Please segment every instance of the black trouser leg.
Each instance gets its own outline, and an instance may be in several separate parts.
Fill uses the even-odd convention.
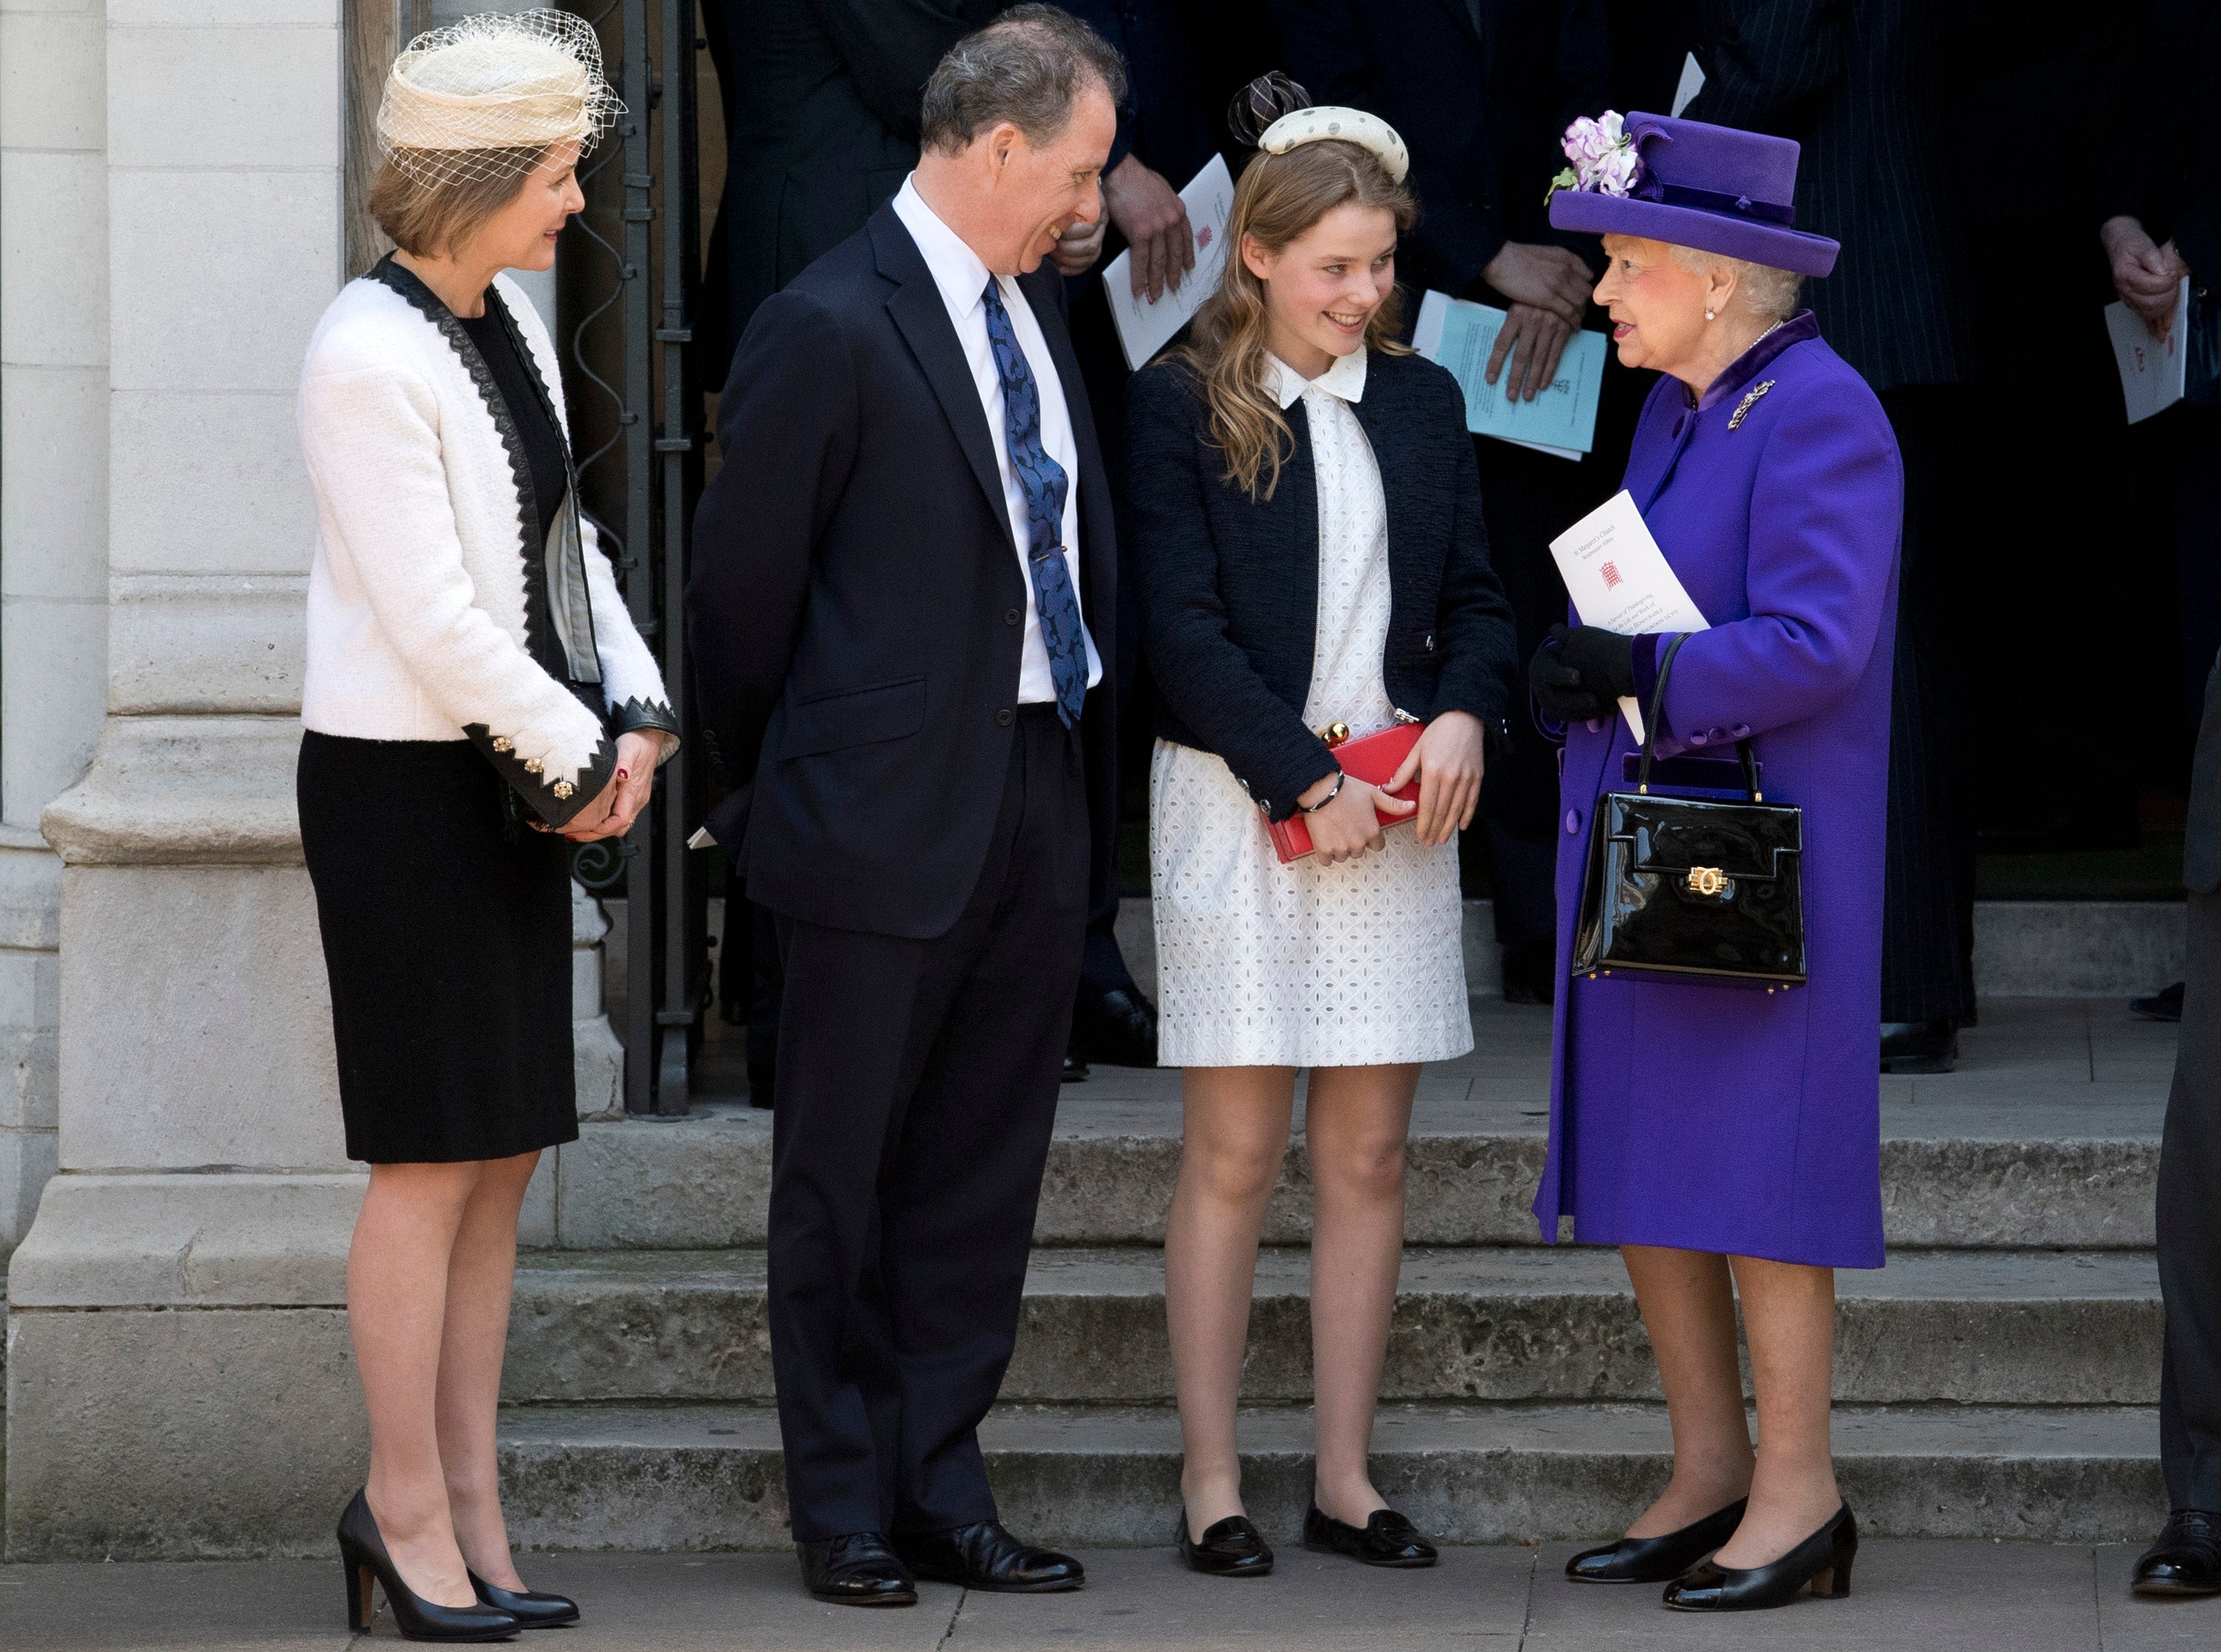
[[[1881,399],[1897,435],[1905,467],[1905,497],[1893,687],[1884,897],[1882,1019],[1894,1021],[1963,1019],[1975,1007],[1972,975],[1974,840],[1960,758],[1963,695],[1944,639],[1958,623],[1953,583],[1965,552],[1955,533],[1959,401],[1952,386],[1905,386],[1886,392]]]
[[[2221,892],[2188,895],[2186,990],[2178,1057],[2164,1124],[2156,1203],[2158,1264],[2166,1314],[2166,1347],[2161,1404],[2162,1461],[2171,1506],[2221,1512]]]
[[[769,1218],[769,1318],[792,1531],[799,1541],[866,1530],[929,1530],[994,1518],[994,1504],[973,1431],[996,1394],[1011,1350],[1086,917],[1088,834],[1082,764],[1076,742],[1049,712],[1022,712],[997,827],[971,900],[949,933],[926,942],[845,932],[782,919],[786,976]]]

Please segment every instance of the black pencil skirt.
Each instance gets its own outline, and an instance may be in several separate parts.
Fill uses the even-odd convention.
[[[296,781],[303,851],[316,894],[331,996],[347,1155],[372,1163],[460,1162],[508,1157],[577,1138],[572,1029],[570,844],[510,820],[502,779],[469,741],[369,741],[309,732],[304,734]]]

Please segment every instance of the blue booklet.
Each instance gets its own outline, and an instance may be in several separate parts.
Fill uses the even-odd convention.
[[[1509,365],[1491,385],[1485,373],[1498,334],[1509,317],[1502,309],[1430,290],[1424,294],[1414,340],[1418,352],[1449,370],[1464,390],[1470,431],[1576,460],[1592,448],[1607,339],[1602,334],[1584,329],[1574,333],[1564,349],[1553,383],[1532,401],[1513,400],[1506,392]]]

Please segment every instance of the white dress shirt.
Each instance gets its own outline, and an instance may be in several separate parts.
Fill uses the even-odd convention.
[[[970,246],[935,213],[915,190],[914,174],[893,197],[893,209],[913,239],[935,280],[973,377],[992,442],[1024,590],[1024,627],[1017,699],[1020,703],[1053,703],[1058,696],[1041,631],[1034,582],[1027,560],[1030,531],[1024,491],[1009,458],[1002,384],[987,327],[985,291],[991,272]],[[1016,337],[1035,381],[1040,404],[1041,440],[1047,455],[1062,467],[1068,480],[1060,527],[1061,542],[1076,603],[1082,602],[1079,545],[1079,455],[1063,386],[1037,320],[1015,277],[995,276]],[[1101,680],[1103,665],[1085,621],[1082,605],[1083,632],[1090,688]]]

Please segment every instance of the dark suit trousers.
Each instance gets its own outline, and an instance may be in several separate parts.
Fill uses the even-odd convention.
[[[1965,785],[1964,601],[1970,572],[1958,508],[1966,453],[1964,396],[1957,385],[1906,385],[1883,393],[1880,398],[1899,441],[1905,472],[1905,506],[1893,689],[1885,866],[1881,1017],[1885,1022],[1965,1018],[1975,1007],[1972,964],[1974,863],[1973,817]]]
[[[2161,1398],[2162,1458],[2171,1507],[2221,1512],[2221,891],[2188,894],[2186,989],[2179,1052],[2163,1130],[2156,1207],[2159,1272],[2165,1307],[2165,1347]]]
[[[998,823],[970,901],[949,932],[926,941],[830,929],[780,918],[785,968],[769,1213],[769,1323],[793,1537],[813,1541],[858,1530],[934,1530],[996,1518],[975,1428],[995,1399],[1012,1350],[1038,1194],[1055,1110],[1088,903],[1089,827],[1080,745],[1048,707],[1020,708]]]

